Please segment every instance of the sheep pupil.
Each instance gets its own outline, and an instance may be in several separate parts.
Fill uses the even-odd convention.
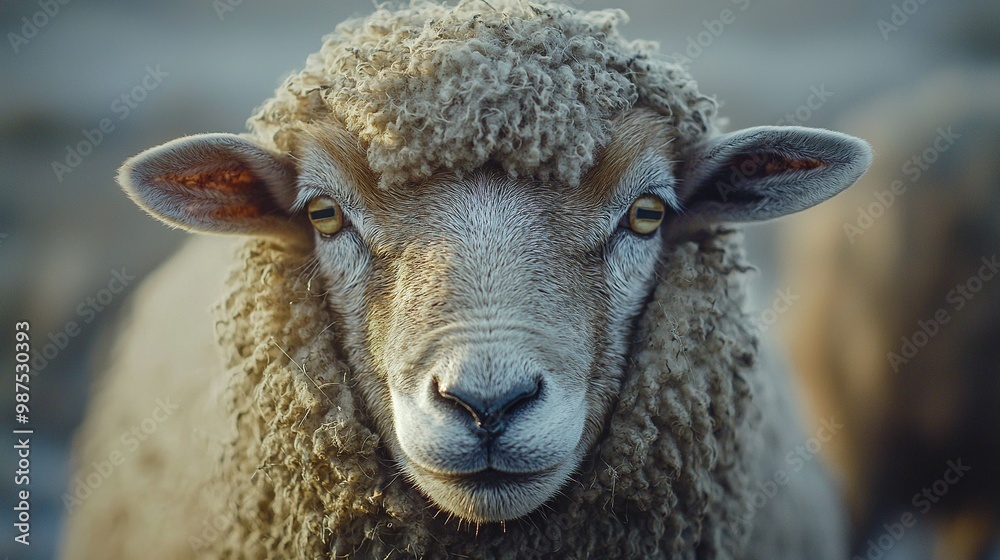
[[[636,219],[641,220],[646,220],[653,221],[660,220],[663,215],[662,211],[653,210],[642,208],[638,208],[636,212]]]
[[[314,220],[321,220],[325,219],[334,218],[336,214],[335,208],[332,207],[328,208],[317,210],[310,212],[310,218]]]

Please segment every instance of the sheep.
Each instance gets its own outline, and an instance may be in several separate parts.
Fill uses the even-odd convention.
[[[844,124],[867,135],[883,157],[856,187],[807,219],[789,219],[780,239],[784,240],[784,277],[801,298],[783,316],[796,368],[813,400],[816,415],[843,417],[845,430],[825,449],[837,474],[845,480],[853,525],[855,554],[869,559],[882,555],[889,542],[923,531],[935,537],[934,558],[962,560],[985,558],[1000,542],[1000,490],[994,474],[1000,470],[1000,439],[992,429],[1000,423],[997,365],[1000,360],[1000,282],[995,278],[1000,234],[996,217],[1000,204],[1000,170],[995,157],[1000,116],[1000,100],[988,93],[1000,87],[996,74],[975,69],[952,68],[933,75],[901,91],[891,91],[853,111]],[[919,495],[946,474],[952,482],[944,499]],[[906,513],[915,518],[898,537],[885,532]],[[957,479],[949,461],[962,471]]]
[[[126,161],[118,178],[127,194],[152,217],[185,230],[250,237],[240,241],[194,240],[143,287],[79,439],[81,474],[110,457],[123,430],[147,417],[154,399],[174,394],[177,409],[87,497],[68,496],[72,514],[65,557],[416,558],[841,558],[843,525],[834,489],[815,461],[791,477],[775,479],[784,457],[803,441],[785,373],[759,355],[756,330],[744,307],[749,273],[736,223],[776,218],[817,204],[852,184],[870,164],[868,144],[837,132],[795,127],[761,127],[720,134],[714,100],[700,93],[684,67],[655,56],[655,44],[625,41],[616,28],[626,17],[618,10],[588,12],[554,4],[494,0],[448,6],[424,1],[345,22],[249,120],[249,134],[204,134],[177,139]],[[225,286],[209,327],[203,293]]]

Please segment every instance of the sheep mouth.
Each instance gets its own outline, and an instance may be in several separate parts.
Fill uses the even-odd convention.
[[[552,475],[555,469],[549,469],[541,471],[528,473],[509,473],[490,468],[478,472],[466,474],[432,474],[433,477],[442,482],[459,485],[478,490],[494,490],[514,486],[536,483]]]
[[[532,512],[553,496],[563,481],[563,469],[556,468],[526,473],[510,473],[490,468],[470,473],[439,473],[416,467],[412,471],[416,485],[443,510],[467,520],[478,522],[498,522],[519,518]]]

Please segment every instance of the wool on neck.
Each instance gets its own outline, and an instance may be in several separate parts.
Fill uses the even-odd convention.
[[[442,514],[399,473],[359,396],[336,336],[338,326],[323,300],[322,288],[301,274],[309,252],[252,239],[241,248],[228,283],[229,292],[216,308],[218,342],[224,352],[230,381],[223,405],[233,422],[231,436],[217,448],[219,468],[210,486],[236,519],[227,535],[213,543],[213,555],[257,558],[288,557],[410,558],[458,556],[504,559],[613,557],[734,558],[747,542],[750,520],[750,464],[759,448],[755,429],[761,418],[753,399],[757,340],[742,312],[747,267],[739,233],[716,229],[698,240],[669,245],[659,270],[654,294],[640,319],[618,401],[601,440],[564,490],[534,514],[505,523],[473,526]]]

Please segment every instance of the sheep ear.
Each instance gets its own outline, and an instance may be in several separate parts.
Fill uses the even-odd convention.
[[[170,225],[191,231],[230,234],[282,235],[296,229],[287,211],[294,199],[295,169],[289,162],[240,136],[229,134],[204,134],[181,138],[148,150],[127,160],[118,173],[118,181],[129,197],[152,216]]]
[[[718,137],[692,149],[686,156],[680,174],[680,192],[688,215],[715,221],[751,222],[775,218],[803,210],[824,201],[850,186],[865,172],[872,160],[871,146],[863,140],[833,131],[800,127],[782,127],[769,126],[745,129]]]

